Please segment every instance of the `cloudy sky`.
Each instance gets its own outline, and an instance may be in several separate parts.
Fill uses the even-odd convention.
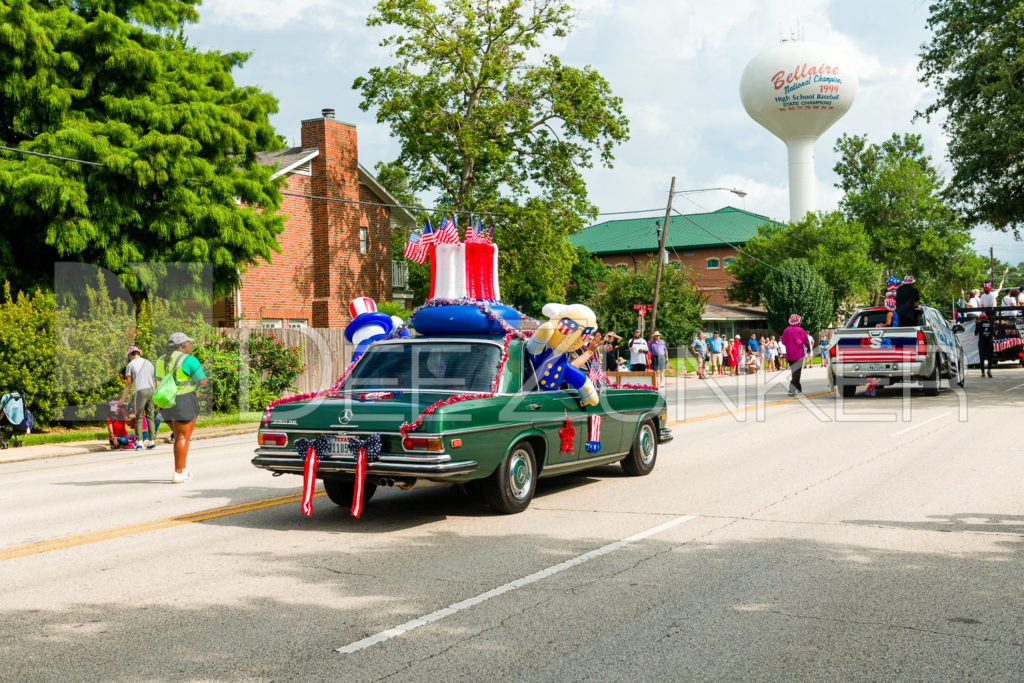
[[[617,149],[614,169],[594,169],[587,175],[592,198],[604,213],[664,206],[671,177],[677,176],[677,189],[736,187],[749,193],[744,200],[724,191],[678,196],[675,204],[683,211],[713,210],[729,204],[785,221],[789,212],[785,145],[749,118],[739,100],[738,85],[744,67],[755,55],[780,43],[780,36],[800,30],[805,40],[832,44],[847,53],[860,74],[859,93],[850,111],[819,138],[816,148],[817,208],[834,209],[842,195],[835,187],[833,142],[843,133],[866,135],[878,142],[896,132],[919,132],[941,173],[949,173],[943,133],[936,122],[913,121],[914,112],[926,106],[932,95],[917,79],[917,54],[928,39],[926,0],[674,0],[577,0],[576,30],[567,38],[544,46],[571,65],[593,65],[622,99],[631,125],[631,140]],[[374,2],[364,0],[204,0],[200,22],[188,31],[191,39],[199,48],[251,52],[252,58],[236,76],[237,82],[269,90],[280,100],[280,112],[272,122],[291,144],[298,144],[300,120],[317,116],[323,107],[334,107],[340,119],[357,125],[360,161],[368,168],[397,156],[397,145],[370,112],[361,112],[352,82],[372,66],[389,62],[389,54],[378,46],[383,31],[364,26]],[[998,257],[1013,263],[1024,261],[1024,244],[1002,233],[976,232],[976,248],[986,253],[992,245]]]

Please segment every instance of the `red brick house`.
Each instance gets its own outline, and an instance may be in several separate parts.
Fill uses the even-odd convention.
[[[349,321],[348,304],[357,296],[368,296],[379,302],[387,300],[403,301],[408,295],[401,280],[405,264],[392,264],[390,238],[393,227],[413,225],[414,217],[403,209],[375,205],[398,203],[359,161],[356,126],[335,120],[333,109],[324,109],[320,118],[301,121],[301,146],[258,154],[261,164],[276,167],[274,177],[286,176],[280,213],[287,215],[284,232],[277,237],[283,252],[273,255],[271,262],[260,262],[241,273],[241,284],[233,295],[214,305],[214,323],[226,327],[342,327]]]

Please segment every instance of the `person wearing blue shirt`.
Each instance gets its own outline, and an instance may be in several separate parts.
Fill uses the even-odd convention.
[[[719,335],[718,331],[714,331],[712,338],[708,340],[708,348],[710,353],[711,369],[711,374],[721,374],[722,370],[723,353],[725,346],[724,340]]]
[[[757,353],[759,349],[758,345],[758,341],[755,334],[751,332],[750,338],[747,345],[749,352],[753,353]]]
[[[706,378],[706,365],[708,353],[708,347],[705,341],[703,332],[698,332],[696,337],[690,346],[691,351],[693,352],[697,362],[697,375],[700,380]]]

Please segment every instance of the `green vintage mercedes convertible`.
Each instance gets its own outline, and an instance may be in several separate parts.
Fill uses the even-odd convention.
[[[575,389],[539,391],[522,338],[509,339],[507,360],[498,379],[505,340],[501,336],[457,336],[394,338],[372,344],[355,365],[343,385],[331,396],[276,405],[261,426],[253,465],[277,473],[302,474],[304,463],[295,441],[328,435],[332,451],[321,458],[315,471],[331,501],[347,508],[352,502],[356,462],[348,447],[349,437],[363,439],[377,432],[381,437],[380,459],[368,464],[362,500],[367,501],[380,485],[408,488],[430,482],[453,484],[480,483],[488,503],[498,512],[513,513],[527,509],[539,479],[618,462],[629,475],[645,476],[655,467],[658,445],[673,438],[666,427],[666,400],[653,389],[603,388],[598,406],[582,406]],[[477,393],[483,397],[451,401]],[[497,392],[490,396],[497,380]]]

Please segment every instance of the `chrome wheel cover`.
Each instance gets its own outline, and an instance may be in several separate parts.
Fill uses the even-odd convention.
[[[644,424],[641,428],[639,437],[640,459],[644,465],[649,465],[653,462],[656,452],[656,442],[654,432],[649,424]]]
[[[532,489],[534,476],[532,463],[528,453],[522,449],[517,449],[511,455],[509,459],[508,471],[509,491],[516,500],[522,500],[528,497]]]

